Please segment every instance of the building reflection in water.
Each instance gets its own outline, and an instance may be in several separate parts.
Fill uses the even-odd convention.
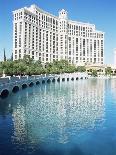
[[[30,92],[26,91],[25,98],[22,96],[18,97],[17,103],[13,110],[14,134],[12,137],[14,143],[18,143],[23,144],[23,143],[36,144],[34,145],[44,142],[51,142],[66,143],[70,141],[70,137],[75,135],[78,137],[79,133],[83,131],[90,131],[96,128],[98,124],[101,125],[104,121],[105,110],[104,101],[104,94],[105,80],[98,80],[92,79],[94,80],[84,80],[68,82],[49,84],[37,87],[31,88],[32,90]]]

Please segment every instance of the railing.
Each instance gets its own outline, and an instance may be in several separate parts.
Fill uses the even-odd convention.
[[[0,78],[1,79],[3,80],[0,80],[0,87],[1,87],[5,86],[4,87],[8,86],[12,84],[18,84],[27,82],[28,81],[35,80],[39,79],[38,80],[42,78],[52,78],[55,76],[51,75],[46,75],[48,76],[44,75],[39,75],[35,76],[31,76],[17,77],[12,77]]]
[[[88,75],[84,73],[63,73],[61,74],[47,74],[49,75],[45,74],[39,75],[26,76],[22,76],[10,77],[0,78],[0,87],[12,85],[10,84],[20,84],[20,83],[29,81],[34,80],[46,78],[51,78],[62,77],[60,78],[65,77],[71,78],[72,77],[78,77],[76,76],[81,77],[87,77]]]

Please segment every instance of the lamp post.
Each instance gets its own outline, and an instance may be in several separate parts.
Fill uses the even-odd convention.
[[[3,72],[2,76],[5,77],[6,77],[6,76],[3,68]]]

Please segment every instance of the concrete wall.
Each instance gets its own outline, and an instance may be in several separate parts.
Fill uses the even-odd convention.
[[[16,85],[18,89],[15,90],[18,91],[16,90],[22,89],[22,85],[26,84],[28,88],[29,85],[30,87],[30,83],[32,83],[36,85],[36,83],[38,80],[41,85],[43,82],[42,82],[44,79],[44,84],[45,83],[50,82],[54,79],[56,80],[54,81],[68,81],[82,79],[86,79],[88,77],[87,74],[83,73],[74,73],[70,74],[64,73],[66,74],[54,75],[47,75],[31,76],[26,76],[22,77],[18,76],[16,77],[12,77],[0,78],[0,97],[2,97],[4,89],[8,94],[5,95],[7,96],[12,93],[14,87],[16,88]],[[49,81],[46,80],[50,79],[49,80]]]
[[[5,78],[0,78],[0,84],[8,83],[9,81],[9,77],[3,77]]]

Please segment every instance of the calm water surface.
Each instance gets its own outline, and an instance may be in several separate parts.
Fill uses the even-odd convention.
[[[116,80],[100,80],[92,79],[90,80],[83,80],[67,82],[44,84],[25,89],[3,100],[0,100],[0,155],[116,155]]]

